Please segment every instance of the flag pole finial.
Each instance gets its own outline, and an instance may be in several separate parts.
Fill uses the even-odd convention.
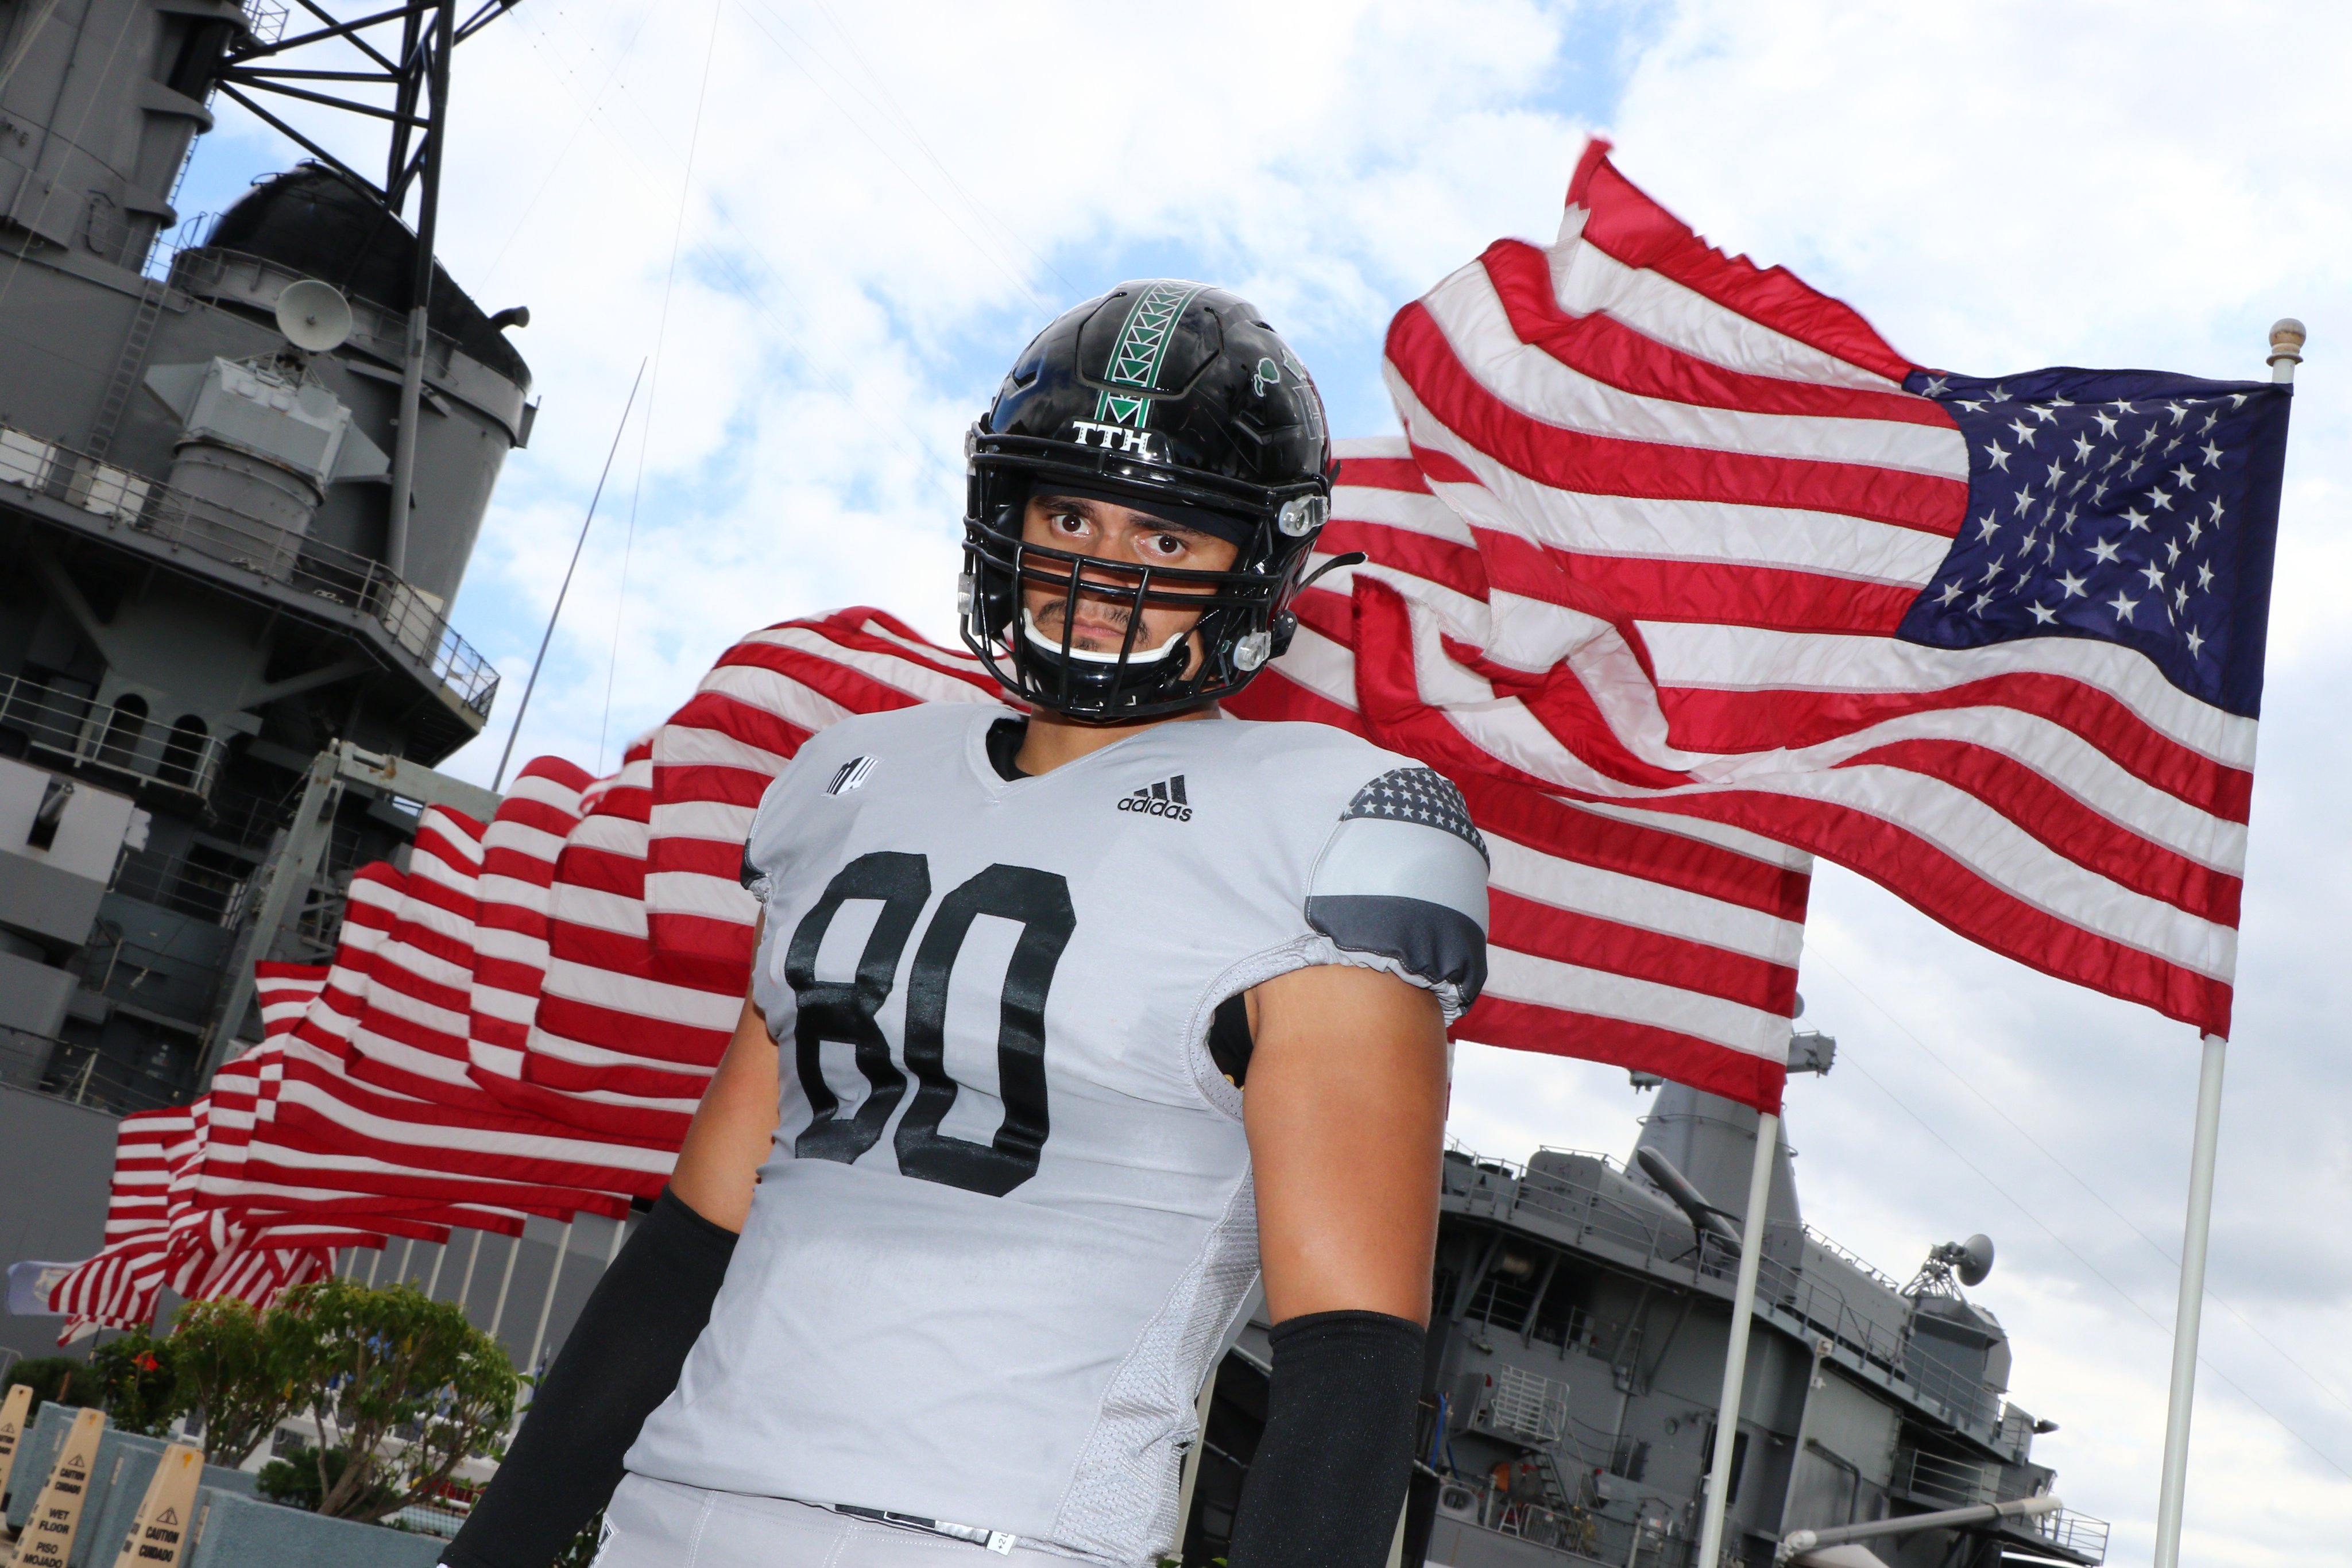
[[[2274,382],[2291,384],[2302,358],[2302,350],[2306,339],[2306,329],[2300,320],[2288,317],[2276,321],[2270,329],[2270,354],[2268,360]]]

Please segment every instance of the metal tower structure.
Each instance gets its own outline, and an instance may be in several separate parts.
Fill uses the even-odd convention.
[[[322,958],[353,865],[397,852],[423,800],[486,812],[493,798],[431,770],[488,722],[498,675],[446,622],[506,453],[529,439],[530,371],[505,335],[527,312],[483,312],[433,257],[453,50],[507,8],[427,0],[366,10],[294,0],[55,0],[0,15],[0,1078],[121,1111],[186,1097],[257,1023],[250,1006],[253,960]],[[159,243],[180,223],[173,202],[194,146],[225,97],[289,136],[309,158],[252,187],[184,249]]]

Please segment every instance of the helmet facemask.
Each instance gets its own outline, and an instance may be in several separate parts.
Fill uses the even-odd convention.
[[[1022,529],[1029,494],[1054,492],[1055,479],[1083,483],[1084,491],[1149,512],[1171,495],[1163,485],[1144,495],[1097,471],[1067,472],[1061,464],[1033,465],[1013,455],[976,451],[972,462],[973,515],[968,517],[959,607],[965,640],[1011,693],[1029,704],[1086,721],[1112,723],[1161,716],[1201,706],[1238,689],[1287,645],[1296,622],[1286,610],[1307,556],[1306,534],[1283,535],[1277,517],[1250,518],[1231,569],[1217,570],[1157,566],[1094,557],[1024,539]],[[1079,606],[1088,601],[1120,610],[1127,633],[1116,653],[1076,646]],[[1158,647],[1145,646],[1147,608],[1196,612],[1196,622]],[[1025,591],[1043,587],[1062,600],[1058,636],[1039,629]],[[1185,500],[1211,499],[1237,517],[1244,497],[1213,494]],[[1292,527],[1307,515],[1320,522],[1322,497],[1311,494],[1312,507],[1291,507]]]

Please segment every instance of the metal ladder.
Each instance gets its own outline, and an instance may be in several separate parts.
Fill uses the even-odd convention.
[[[128,402],[134,392],[164,300],[168,286],[142,277],[140,296],[113,375],[98,411],[86,447],[92,456],[106,457]]]

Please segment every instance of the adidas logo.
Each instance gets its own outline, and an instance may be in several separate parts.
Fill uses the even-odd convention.
[[[868,779],[876,765],[877,759],[870,756],[857,756],[837,768],[824,788],[824,793],[828,796],[840,796],[858,788]]]
[[[1138,789],[1118,802],[1118,810],[1167,818],[1178,821],[1190,821],[1194,813],[1187,801],[1184,777],[1181,773],[1166,780]]]

